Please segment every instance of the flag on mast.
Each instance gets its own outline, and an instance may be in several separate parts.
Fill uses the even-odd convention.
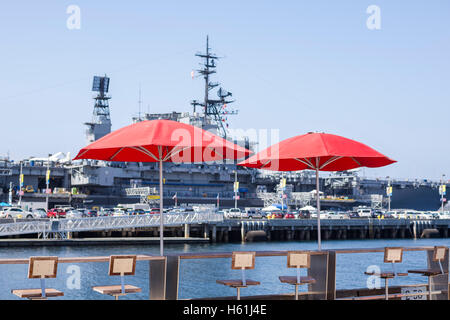
[[[177,207],[177,193],[175,193],[175,195],[171,198],[175,200],[175,207]]]

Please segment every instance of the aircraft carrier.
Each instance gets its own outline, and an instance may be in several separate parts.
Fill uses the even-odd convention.
[[[47,199],[50,207],[57,205],[68,205],[80,207],[105,206],[112,207],[120,203],[131,203],[139,201],[139,197],[127,196],[126,189],[132,187],[155,187],[159,184],[158,163],[128,163],[87,160],[71,161],[70,154],[57,153],[46,158],[30,158],[15,162],[7,158],[0,159],[0,199],[4,202],[18,203],[29,208],[45,207]],[[315,178],[313,172],[307,171],[284,173],[262,171],[238,166],[234,163],[222,164],[183,164],[167,163],[164,167],[164,205],[181,205],[208,204],[223,207],[234,207],[236,198],[239,207],[260,207],[283,202],[291,207],[298,207],[314,203]],[[417,180],[409,181],[378,179],[364,179],[355,171],[331,173],[320,178],[320,190],[324,192],[321,201],[323,208],[350,208],[362,205],[380,208],[387,206],[386,187],[392,186],[391,208],[408,208],[420,210],[437,210],[442,204],[438,181]],[[228,117],[238,114],[238,110],[232,109],[232,94],[210,79],[216,72],[218,57],[212,53],[207,39],[205,52],[195,54],[202,61],[200,70],[192,71],[192,78],[204,78],[205,88],[203,100],[191,100],[192,112],[170,112],[162,114],[144,113],[132,118],[130,122],[159,119],[167,119],[194,125],[213,132],[246,148],[256,150],[257,143],[246,138],[235,141],[229,134]],[[86,122],[86,145],[111,132],[111,119],[109,109],[109,78],[105,76],[94,76],[92,91],[96,92],[92,121]],[[286,186],[281,188],[279,182],[285,178]],[[239,182],[238,190],[234,189],[235,181]]]

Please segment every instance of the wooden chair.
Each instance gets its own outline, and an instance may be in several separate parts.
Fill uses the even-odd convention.
[[[110,256],[109,267],[109,276],[121,276],[121,285],[95,286],[94,285],[93,290],[99,293],[112,296],[114,296],[117,301],[119,296],[124,296],[131,293],[137,293],[142,291],[142,289],[138,287],[131,285],[126,285],[124,279],[125,275],[135,275],[136,255],[116,255],[114,256]]]
[[[298,292],[298,286],[301,285],[312,284],[316,282],[314,278],[307,276],[300,276],[300,272],[301,268],[310,268],[310,253],[306,251],[289,251],[287,257],[287,268],[297,268],[297,276],[279,276],[279,280],[283,283],[286,283],[295,286],[295,300],[298,300],[299,293]]]
[[[65,294],[57,289],[46,288],[45,283],[45,279],[50,278],[56,278],[57,272],[58,261],[58,257],[30,257],[29,261],[28,278],[31,279],[35,279],[39,278],[41,282],[41,289],[13,289],[11,293],[21,298],[26,298],[32,300],[45,300],[49,297],[55,297],[62,296]]]
[[[222,284],[237,289],[237,300],[240,300],[240,289],[249,287],[247,286],[259,285],[260,282],[248,279],[246,279],[245,270],[254,269],[255,265],[255,252],[232,252],[232,264],[231,269],[236,270],[241,270],[242,278],[237,280],[216,280],[217,284]]]
[[[432,261],[437,262],[438,262],[440,269],[426,269],[412,270],[408,270],[409,273],[413,273],[420,274],[424,276],[428,277],[428,299],[432,301],[432,281],[431,281],[433,277],[438,275],[445,274],[445,273],[442,266],[442,261],[444,260],[446,253],[447,247],[443,246],[435,246],[434,249],[433,254]]]
[[[385,299],[387,300],[389,299],[388,284],[388,280],[396,277],[397,276],[407,276],[409,273],[397,273],[395,270],[395,263],[402,263],[403,248],[399,247],[386,247],[384,255],[384,263],[392,263],[392,272],[386,271],[388,272],[382,272],[378,273],[372,272],[365,272],[366,275],[374,275],[379,277],[385,280]]]

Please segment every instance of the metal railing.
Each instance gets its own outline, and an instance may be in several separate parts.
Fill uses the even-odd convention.
[[[0,224],[0,236],[5,236],[36,233],[41,234],[43,238],[48,238],[49,233],[59,233],[63,238],[65,233],[69,232],[90,231],[133,228],[146,227],[159,227],[160,223],[160,214],[147,214],[145,215],[119,216],[113,216],[89,218],[76,218],[78,219],[67,218],[44,221],[29,221]],[[198,224],[219,222],[223,221],[223,216],[212,211],[203,211],[191,213],[172,213],[164,214],[164,226],[174,226],[188,224]]]
[[[365,249],[339,249],[320,251],[310,251],[310,266],[307,273],[317,281],[313,284],[308,285],[308,290],[301,293],[303,299],[351,300],[356,299],[366,300],[379,299],[384,299],[383,288],[374,289],[364,288],[356,289],[336,288],[336,259],[338,255],[369,253],[383,253],[386,248],[367,248]],[[213,252],[197,253],[176,253],[165,256],[138,255],[137,260],[150,261],[149,285],[150,289],[149,298],[157,300],[162,299],[177,300],[179,291],[181,262],[185,260],[214,259],[232,258],[232,252]],[[418,295],[410,293],[401,293],[401,288],[410,288],[416,286],[426,286],[428,291],[431,283],[432,298],[439,300],[448,300],[448,284],[449,257],[447,248],[445,259],[442,264],[444,274],[440,275],[427,286],[425,283],[401,285],[402,286],[389,287],[389,297],[396,299]],[[58,258],[58,263],[90,263],[109,262],[109,256],[99,257],[62,257]],[[431,259],[434,247],[406,247],[402,250],[409,252],[425,251],[428,255],[428,268],[436,268]],[[262,296],[254,296],[242,297],[249,299],[293,299],[294,293],[270,294]],[[278,257],[287,256],[288,251],[256,251],[256,257]],[[27,264],[30,260],[23,258],[17,259],[0,259],[0,265]],[[235,297],[225,297],[204,297],[210,299],[235,299]],[[201,283],[197,277],[195,281],[197,286]],[[209,282],[204,285],[215,285]],[[425,296],[428,293],[420,293]]]

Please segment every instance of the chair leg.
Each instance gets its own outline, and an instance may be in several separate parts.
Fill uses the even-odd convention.
[[[432,289],[431,276],[429,276],[428,279],[428,286],[429,296],[428,300],[432,300]]]
[[[385,300],[389,300],[389,295],[388,284],[388,280],[386,277],[385,282]]]
[[[240,287],[237,287],[237,300],[240,300]]]

